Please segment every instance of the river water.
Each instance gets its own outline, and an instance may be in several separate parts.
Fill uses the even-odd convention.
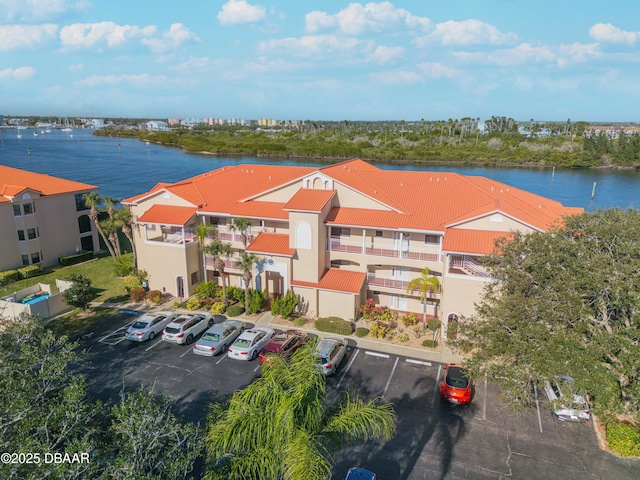
[[[93,136],[91,129],[76,129],[71,132],[24,129],[2,129],[0,133],[0,164],[86,183],[98,186],[100,195],[116,198],[126,198],[147,191],[160,182],[176,182],[226,165],[275,163],[289,165],[324,166],[325,162],[309,160],[277,160],[252,157],[226,157],[185,153],[181,149],[145,143],[136,139]],[[449,171],[467,175],[484,176],[562,202],[565,206],[582,207],[588,211],[615,206],[625,208],[640,208],[640,170],[562,169],[514,167],[505,168],[441,165],[427,165],[376,163],[379,168],[430,171]],[[590,198],[596,182],[594,199]]]

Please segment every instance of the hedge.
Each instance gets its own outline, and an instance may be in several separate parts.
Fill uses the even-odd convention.
[[[20,280],[20,273],[16,270],[9,270],[1,272],[0,273],[0,286],[3,286],[17,281]]]
[[[625,423],[612,422],[607,424],[606,429],[606,436],[610,449],[615,453],[624,457],[640,457],[640,429],[631,424]]]
[[[316,329],[323,332],[333,333],[343,335],[350,335],[354,332],[353,322],[345,320],[338,317],[333,316],[331,317],[325,317],[317,319],[314,324]]]
[[[226,311],[226,315],[229,317],[236,317],[244,313],[245,310],[243,306],[237,305],[233,305],[228,307]]]
[[[30,265],[28,266],[22,267],[18,269],[18,271],[20,275],[23,279],[29,278],[37,276],[40,272],[40,266],[38,265]]]
[[[59,257],[59,263],[63,266],[68,266],[77,264],[86,261],[93,259],[93,251],[85,251],[72,255],[63,257]]]

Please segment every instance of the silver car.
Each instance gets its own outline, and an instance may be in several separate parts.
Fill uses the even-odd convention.
[[[344,339],[332,338],[326,338],[319,341],[316,347],[316,354],[318,361],[316,367],[318,371],[327,376],[333,375],[346,354],[347,348],[347,344]]]
[[[129,340],[141,342],[154,339],[176,316],[174,313],[163,311],[164,312],[146,313],[137,318],[135,322],[128,328],[125,334],[125,338]]]
[[[554,415],[562,421],[587,422],[590,417],[589,405],[587,400],[583,395],[576,393],[573,378],[566,375],[559,378],[554,383],[546,382],[544,389],[545,393],[552,406]]]
[[[209,313],[193,313],[191,314],[182,314],[176,318],[166,326],[162,333],[162,340],[168,342],[179,344],[191,344],[198,335],[214,324],[214,316]]]
[[[269,327],[265,327],[257,326],[242,333],[228,349],[228,357],[233,359],[249,361],[257,358],[261,349],[268,343],[275,334],[275,330]]]
[[[206,331],[198,341],[194,344],[193,353],[205,356],[213,356],[225,351],[232,343],[246,328],[244,322],[236,320],[228,320],[214,325]]]

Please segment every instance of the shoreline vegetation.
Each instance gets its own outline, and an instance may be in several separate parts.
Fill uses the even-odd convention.
[[[379,162],[405,164],[449,164],[506,167],[552,167],[577,168],[640,169],[640,134],[622,135],[618,138],[611,138],[604,134],[585,136],[587,123],[548,124],[542,133],[531,126],[528,131],[515,125],[507,128],[490,128],[483,134],[474,127],[443,122],[402,124],[343,122],[319,125],[314,122],[293,128],[252,128],[244,126],[216,126],[174,127],[166,131],[151,131],[128,127],[105,127],[95,131],[93,135],[135,138],[155,144],[182,148],[185,152],[225,156],[250,156],[264,158],[311,159],[330,162],[359,158],[374,163]]]

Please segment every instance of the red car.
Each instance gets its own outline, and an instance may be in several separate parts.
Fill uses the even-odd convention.
[[[284,332],[277,333],[263,349],[259,355],[259,361],[261,365],[271,357],[278,355],[282,355],[285,359],[291,356],[305,342],[307,335],[303,332],[295,330],[288,330]]]
[[[444,368],[444,377],[440,388],[440,392],[442,399],[455,404],[467,404],[471,402],[472,396],[472,381],[466,374],[466,370],[462,366],[455,364],[447,364]]]

